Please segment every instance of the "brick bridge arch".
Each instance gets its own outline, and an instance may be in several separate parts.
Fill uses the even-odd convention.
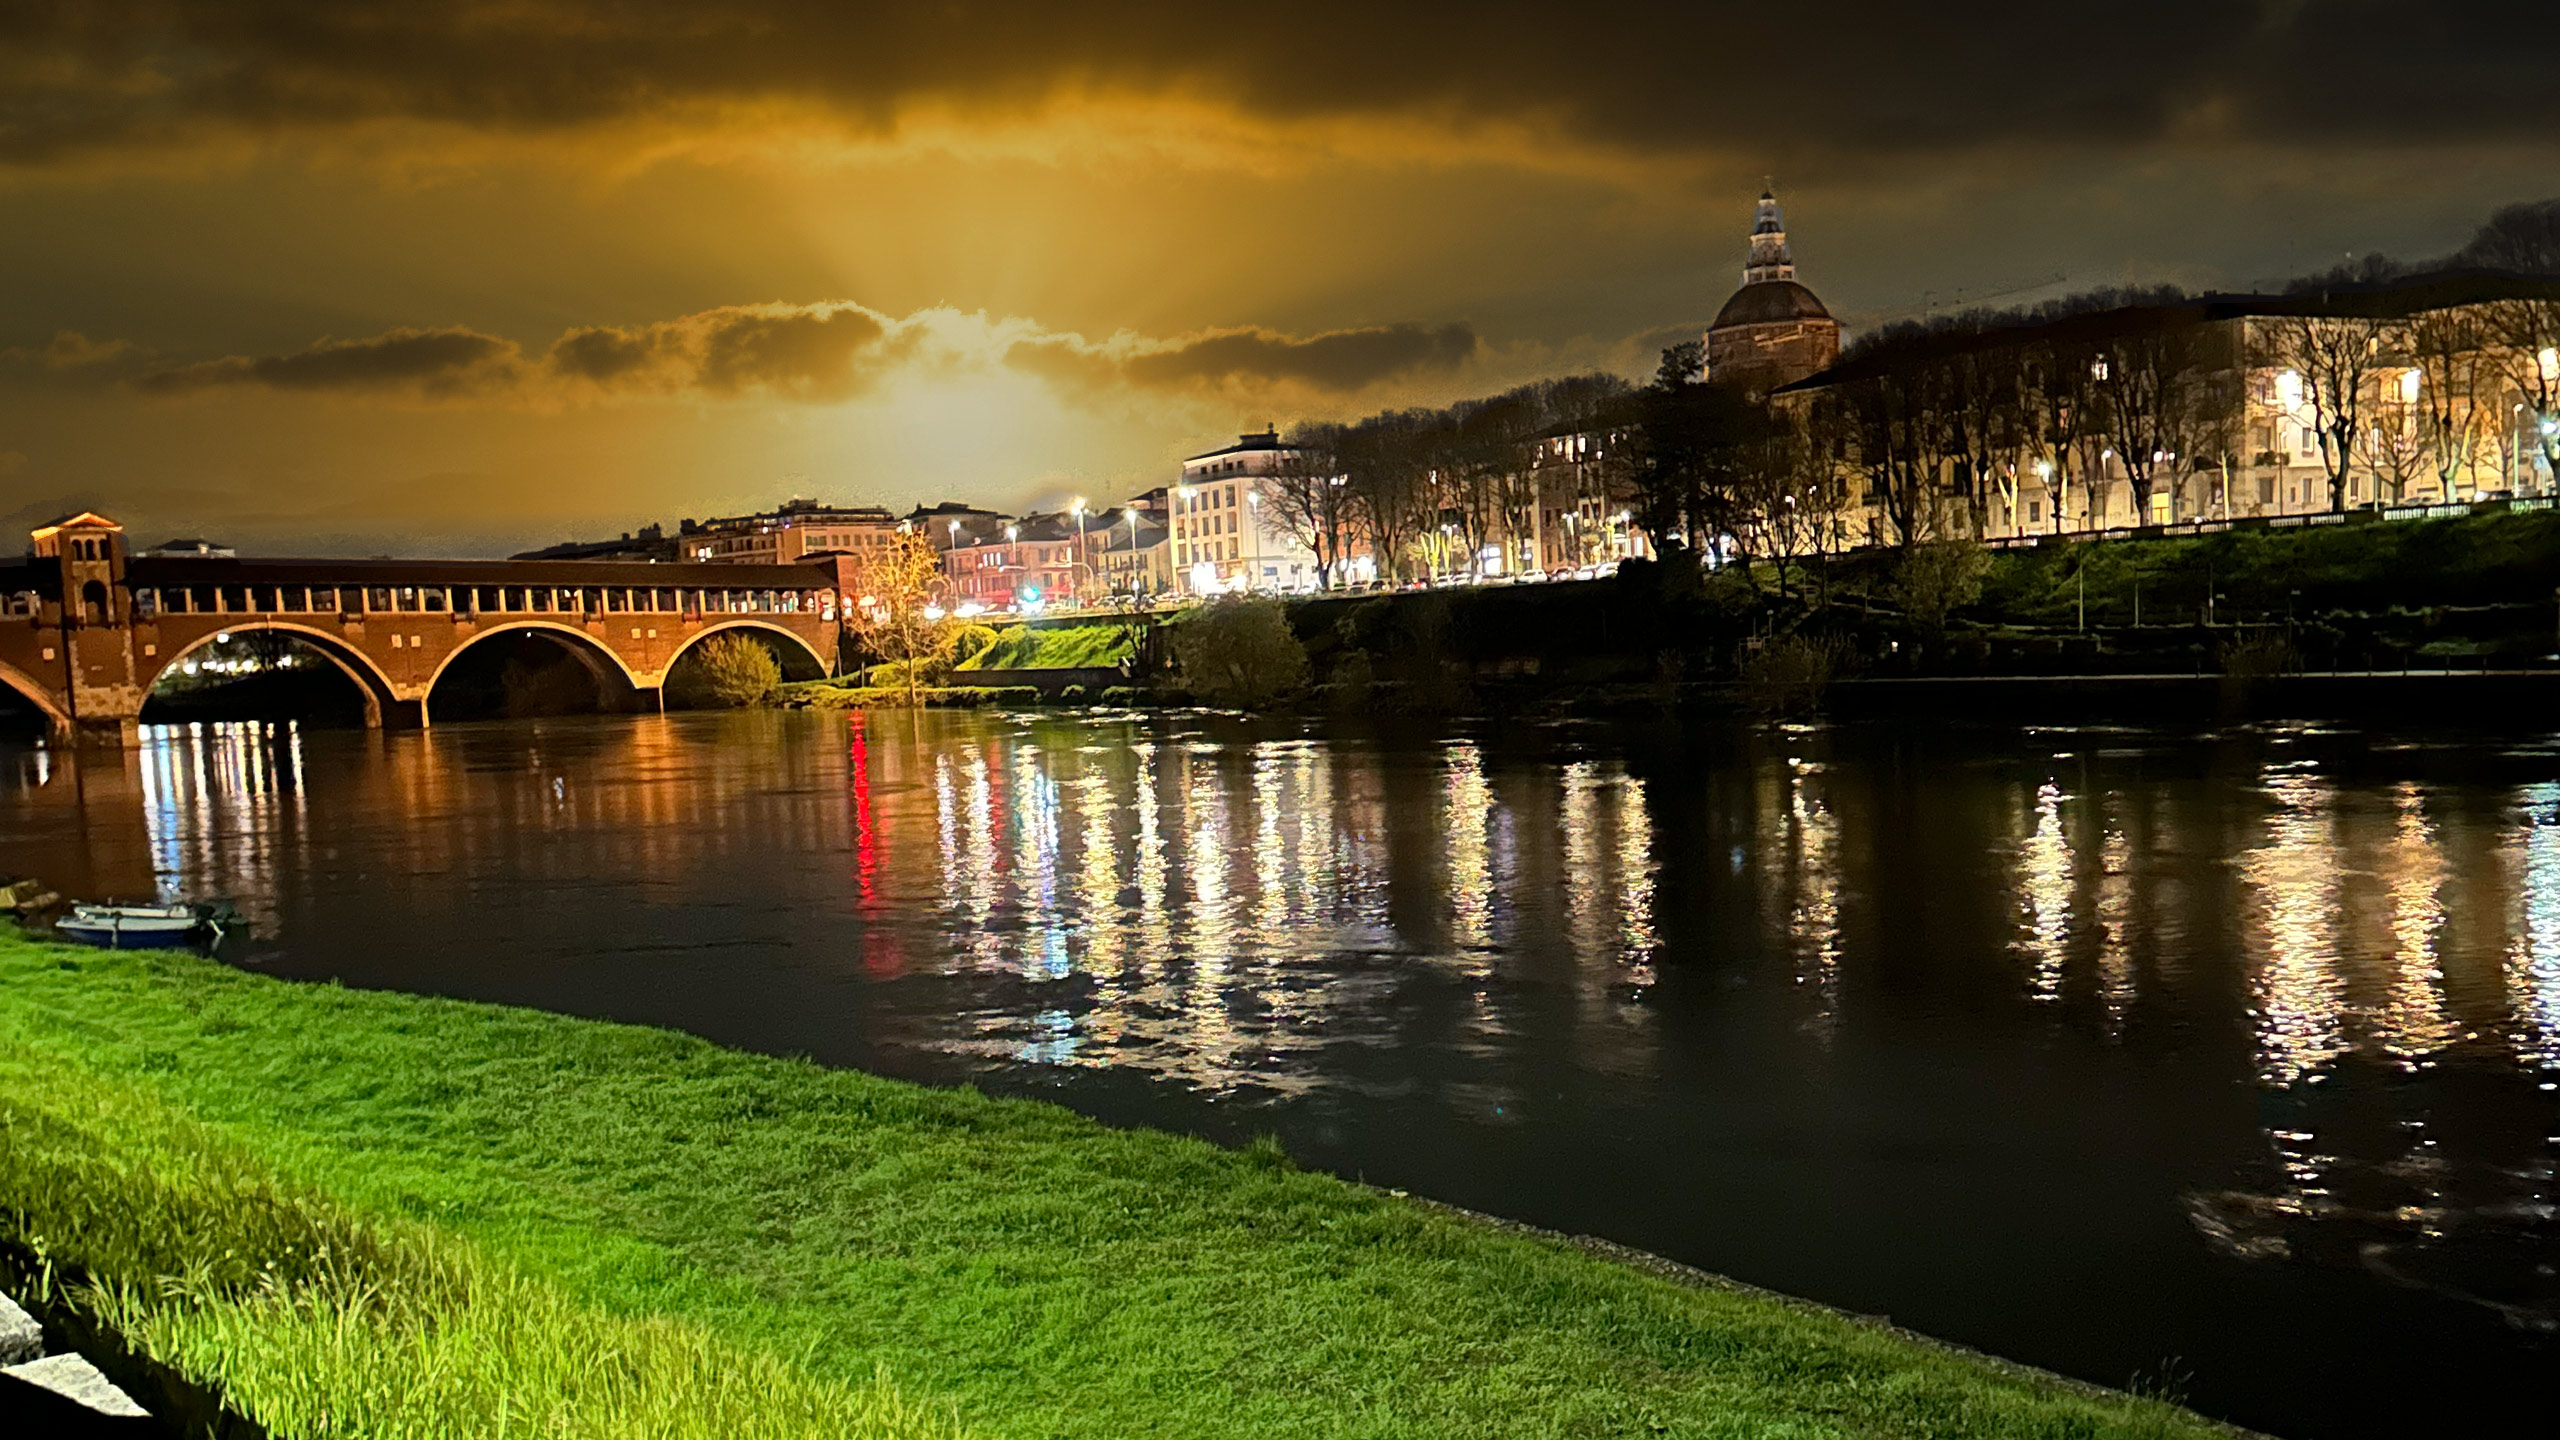
[[[221,631],[209,631],[183,643],[169,653],[156,657],[156,667],[147,667],[140,686],[146,700],[159,684],[189,656],[229,635],[267,632],[295,636],[346,676],[362,696],[367,726],[381,727],[387,709],[400,703],[395,685],[363,651],[346,645],[340,637],[314,626],[287,621],[247,618]]]
[[[54,729],[67,729],[72,723],[71,717],[55,697],[53,690],[15,667],[0,660],[0,686],[32,703]]]
[[[455,661],[480,643],[501,637],[531,634],[551,636],[596,682],[600,709],[611,710],[637,708],[641,691],[656,688],[642,679],[612,646],[583,629],[562,622],[539,619],[514,619],[489,625],[462,639],[438,660],[424,682],[416,687],[418,704],[430,705],[435,687]]]
[[[821,677],[833,673],[834,667],[805,637],[787,628],[753,619],[735,619],[706,627],[680,644],[656,678],[660,684],[686,652],[702,641],[722,633],[748,631],[782,640],[797,648]]]

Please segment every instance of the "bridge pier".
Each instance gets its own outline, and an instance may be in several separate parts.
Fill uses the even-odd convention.
[[[83,716],[62,727],[57,727],[57,735],[76,745],[99,747],[135,748],[140,745],[139,722],[136,716]]]

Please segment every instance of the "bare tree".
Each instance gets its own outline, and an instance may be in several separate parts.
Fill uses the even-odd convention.
[[[1760,444],[1756,462],[1746,467],[1736,486],[1737,534],[1748,538],[1753,550],[1774,565],[1780,595],[1791,593],[1791,572],[1806,562],[1829,555],[1841,545],[1848,486],[1837,468],[1828,439],[1814,428],[1826,421],[1809,408],[1784,415]]]
[[[2090,390],[2098,402],[2090,418],[2121,462],[2130,485],[2137,524],[2149,517],[2153,492],[2164,479],[2174,487],[2179,471],[2218,448],[2238,407],[2238,371],[2224,330],[2188,312],[2159,317],[2107,340],[2090,362]]]
[[[2427,436],[2419,395],[2408,395],[2386,382],[2376,405],[2368,432],[2367,463],[2375,479],[2378,496],[2384,489],[2393,503],[2405,503],[2412,488],[2431,471],[2433,452]]]
[[[1517,556],[1520,537],[1533,532],[1535,503],[1534,446],[1549,421],[1543,383],[1533,383],[1457,407],[1458,442],[1449,456],[1450,490],[1472,569],[1481,565],[1484,551],[1495,547],[1508,563]]]
[[[1839,429],[1844,459],[1858,471],[1867,497],[1889,527],[1891,543],[1906,549],[1924,540],[1940,509],[1938,475],[1940,457],[1934,441],[1936,424],[1925,369],[1913,363],[1889,365],[1873,376],[1835,387],[1833,418]]]
[[[954,634],[953,623],[932,600],[935,589],[943,582],[942,557],[923,533],[902,530],[883,546],[865,555],[858,573],[862,593],[846,613],[847,625],[868,650],[881,660],[895,663],[903,669],[910,706],[916,702],[920,671],[947,656]]]
[[[2025,371],[2021,350],[2012,344],[1976,344],[1946,358],[1938,368],[1938,384],[1934,387],[1940,411],[1937,448],[1952,462],[1955,483],[1977,533],[1983,529],[1996,495],[2011,522],[2016,519],[2016,459],[2024,444],[2026,428]]]
[[[1263,513],[1286,535],[1314,555],[1319,588],[1329,588],[1346,555],[1354,527],[1354,507],[1341,458],[1342,426],[1322,424],[1302,426],[1296,431],[1272,472],[1257,482]]]
[[[2330,510],[2344,511],[2352,468],[2365,437],[2365,414],[2390,322],[2373,317],[2315,313],[2295,313],[2257,317],[2250,321],[2258,365],[2291,373],[2300,387],[2301,407],[2311,415],[2328,485]]]
[[[2073,478],[2073,464],[2090,423],[2089,357],[2079,348],[2059,341],[2047,340],[2025,346],[2021,356],[2022,409],[2021,420],[2022,455],[2040,474],[2055,508],[2055,529],[2064,528]]]
[[[2560,198],[2508,205],[2495,212],[2455,258],[2456,263],[2525,275],[2560,277]]]
[[[2500,388],[2483,317],[2474,307],[2452,306],[2419,313],[2405,324],[2402,344],[2420,375],[2417,424],[2443,499],[2456,499],[2456,476],[2465,469],[2473,472],[2475,490],[2478,456],[2483,439],[2481,423],[2497,405]]]
[[[1338,439],[1339,455],[1353,512],[1370,544],[1381,578],[1401,578],[1420,534],[1427,528],[1436,528],[1431,461],[1437,442],[1435,432],[1445,428],[1448,418],[1439,411],[1416,409],[1378,414],[1346,429]]]
[[[2540,451],[2546,468],[2560,475],[2560,294],[2520,295],[2485,305],[2485,324],[2495,344],[2500,369],[2507,387],[2527,409],[2528,438]],[[2502,414],[2498,419],[2502,429],[2511,430]]]

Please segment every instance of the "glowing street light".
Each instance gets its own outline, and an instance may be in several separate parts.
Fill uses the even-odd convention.
[[[1073,498],[1071,508],[1076,524],[1076,545],[1070,565],[1070,580],[1074,587],[1072,598],[1075,604],[1082,604],[1084,593],[1084,584],[1075,580],[1076,568],[1082,567],[1089,581],[1092,567],[1086,559],[1084,521],[1087,510],[1086,497],[1080,495]]]
[[[1252,567],[1248,575],[1246,588],[1250,590],[1257,587],[1261,574],[1260,557],[1259,493],[1249,490],[1246,495],[1249,511],[1249,527],[1253,533]]]

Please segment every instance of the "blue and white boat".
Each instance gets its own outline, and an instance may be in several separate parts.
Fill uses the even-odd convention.
[[[65,937],[109,949],[164,948],[186,945],[200,938],[218,939],[223,927],[210,908],[186,904],[166,905],[126,905],[81,903],[56,922],[55,929]]]

